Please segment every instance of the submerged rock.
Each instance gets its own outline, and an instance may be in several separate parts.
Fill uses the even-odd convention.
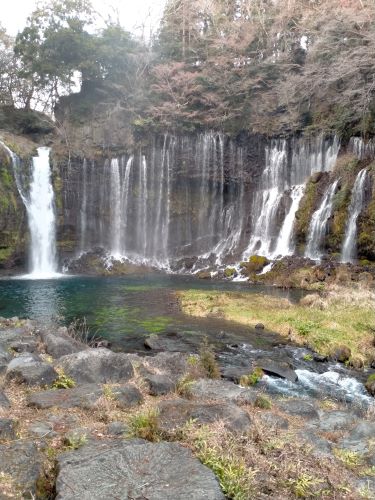
[[[196,459],[189,450],[175,443],[148,443],[140,441],[132,440],[128,441],[112,441],[89,444],[73,452],[65,453],[58,458],[58,473],[56,485],[57,500],[74,500],[78,498],[94,500],[99,500],[113,498],[125,499],[172,500],[224,500],[225,498],[213,473]]]
[[[58,366],[63,370],[65,374],[73,379],[76,383],[110,383],[123,382],[132,378],[134,374],[133,368],[126,354],[116,353],[103,348],[97,349],[89,349],[76,353],[61,357],[58,362]]]

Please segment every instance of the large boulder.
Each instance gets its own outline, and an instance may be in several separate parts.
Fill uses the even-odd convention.
[[[298,377],[295,371],[291,369],[287,362],[276,362],[267,358],[262,359],[258,359],[256,363],[257,366],[262,369],[265,373],[276,377],[285,379],[294,382],[298,381]]]
[[[128,359],[126,354],[116,353],[104,348],[96,349],[89,349],[76,353],[61,357],[58,361],[57,366],[63,370],[65,374],[73,379],[76,383],[114,383],[127,381],[133,377],[134,373],[132,365]]]
[[[87,349],[89,347],[73,339],[66,334],[64,329],[62,332],[59,328],[57,334],[51,333],[45,334],[43,337],[43,341],[45,345],[46,352],[51,356],[56,359],[57,359],[63,356],[79,352]]]
[[[0,470],[3,474],[2,480],[11,483],[12,493],[16,493],[23,498],[36,498],[37,486],[38,481],[42,478],[43,470],[43,460],[41,455],[34,444],[29,441],[17,441],[12,444],[6,445],[0,445]],[[0,486],[0,498],[10,498],[1,496],[1,483]]]
[[[242,433],[247,431],[251,423],[250,417],[244,410],[233,404],[225,402],[215,403],[208,403],[179,399],[167,400],[163,401],[158,405],[159,415],[159,424],[161,429],[166,432],[170,432],[182,427],[188,422],[192,420],[199,424],[209,424],[218,421],[223,421],[227,429],[235,433]]]
[[[58,375],[54,368],[49,364],[42,361],[38,356],[30,354],[26,354],[15,358],[8,364],[6,372],[6,380],[11,381],[12,380],[19,384],[46,386],[53,384],[53,382],[57,380]]]
[[[77,407],[85,409],[91,409],[95,406],[99,398],[103,396],[103,390],[100,385],[92,384],[85,384],[71,389],[62,389],[37,392],[30,395],[28,399],[28,406],[41,409],[54,407],[61,408],[73,408]]]
[[[98,442],[89,444],[76,451],[63,454],[58,459],[58,473],[56,485],[57,500],[90,500],[113,499],[184,500],[224,500],[224,496],[214,475],[210,470],[193,457],[191,451],[175,443],[149,443],[131,440],[127,441],[118,441]]]

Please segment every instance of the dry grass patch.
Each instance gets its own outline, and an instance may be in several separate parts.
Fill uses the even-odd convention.
[[[192,316],[207,317],[219,310],[223,313],[225,319],[253,327],[258,323],[264,323],[268,329],[277,332],[301,345],[311,345],[316,351],[326,355],[332,353],[337,346],[344,345],[350,348],[353,362],[357,367],[364,363],[368,363],[375,357],[374,340],[375,310],[375,294],[371,291],[359,289],[351,290],[334,287],[323,296],[314,295],[317,301],[305,299],[298,304],[292,304],[289,300],[260,294],[192,290],[178,292],[180,302],[183,312]]]

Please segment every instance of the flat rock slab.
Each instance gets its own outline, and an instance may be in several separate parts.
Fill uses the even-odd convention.
[[[111,392],[117,404],[121,408],[130,408],[138,405],[143,402],[143,397],[141,393],[134,385],[130,384],[123,385],[111,388]]]
[[[30,386],[37,385],[43,386],[52,385],[54,381],[58,379],[58,374],[51,365],[40,360],[39,356],[31,354],[22,355],[13,359],[8,365],[5,378],[8,382],[12,380],[20,384],[25,384]]]
[[[346,430],[359,418],[354,414],[349,413],[342,411],[329,411],[325,412],[320,412],[320,421],[316,425],[321,431],[328,432],[340,430]]]
[[[213,423],[217,421],[224,421],[227,429],[233,432],[240,433],[247,431],[251,423],[250,417],[244,410],[233,404],[225,402],[215,403],[205,403],[180,399],[162,401],[158,406],[159,412],[159,420],[161,429],[167,432],[180,428],[193,419],[199,424],[206,424]]]
[[[98,400],[103,394],[103,390],[101,386],[96,384],[85,384],[72,389],[63,389],[44,391],[38,392],[30,395],[28,399],[28,406],[42,409],[55,407],[60,408],[72,408],[77,407],[85,409],[90,409],[94,407]]]
[[[261,411],[258,415],[259,420],[265,425],[269,428],[280,429],[288,429],[289,425],[288,420],[280,416],[273,413]]]
[[[281,410],[290,415],[300,417],[307,419],[318,419],[319,417],[318,412],[313,403],[300,399],[291,399],[285,400],[277,401],[277,405]]]
[[[196,459],[189,450],[175,443],[148,443],[133,441],[117,441],[113,442],[97,442],[83,447],[76,451],[61,455],[58,460],[58,473],[56,485],[57,500],[98,500],[107,499],[125,500],[136,499],[159,500],[224,500],[225,498],[213,473]]]
[[[147,337],[144,342],[144,346],[148,349],[156,351],[169,352],[193,352],[198,350],[197,346],[199,343],[199,337],[191,335],[188,335],[176,332],[169,332],[171,333],[157,334],[159,335],[153,334]]]
[[[353,428],[348,436],[338,442],[338,447],[341,448],[346,449],[362,454],[368,453],[371,448],[371,443],[374,437],[375,433],[375,422],[364,421],[360,422]]]
[[[266,374],[285,379],[294,382],[298,381],[298,377],[295,371],[290,368],[286,363],[275,363],[274,361],[266,359],[258,359],[255,364],[262,369]]]
[[[61,357],[58,361],[58,366],[63,370],[66,375],[70,377],[76,382],[80,384],[91,383],[113,383],[129,381],[134,375],[134,371],[132,365],[125,354],[119,353],[115,353],[103,347],[98,349],[89,349],[76,353]]]
[[[35,498],[38,480],[42,477],[43,469],[43,460],[35,445],[28,441],[18,441],[9,445],[0,445],[0,471],[11,478],[13,487],[14,493],[18,493],[24,498]]]
[[[193,398],[197,399],[208,400],[227,401],[235,403],[254,403],[257,397],[257,392],[253,389],[248,389],[242,388],[231,382],[230,381],[222,380],[201,379],[193,384],[191,391]]]

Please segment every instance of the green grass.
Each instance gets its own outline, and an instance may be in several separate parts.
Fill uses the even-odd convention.
[[[340,345],[346,345],[351,349],[352,355],[361,357],[368,362],[374,353],[372,343],[373,335],[371,330],[375,324],[375,310],[366,296],[363,301],[351,302],[347,296],[333,295],[326,307],[297,304],[291,304],[288,300],[259,294],[250,294],[234,292],[226,292],[190,290],[179,292],[180,303],[184,312],[194,316],[205,317],[220,309],[225,319],[254,327],[258,323],[264,323],[268,329],[285,336],[292,334],[293,340],[301,344],[308,344],[319,353],[326,355],[331,353],[334,348]]]

